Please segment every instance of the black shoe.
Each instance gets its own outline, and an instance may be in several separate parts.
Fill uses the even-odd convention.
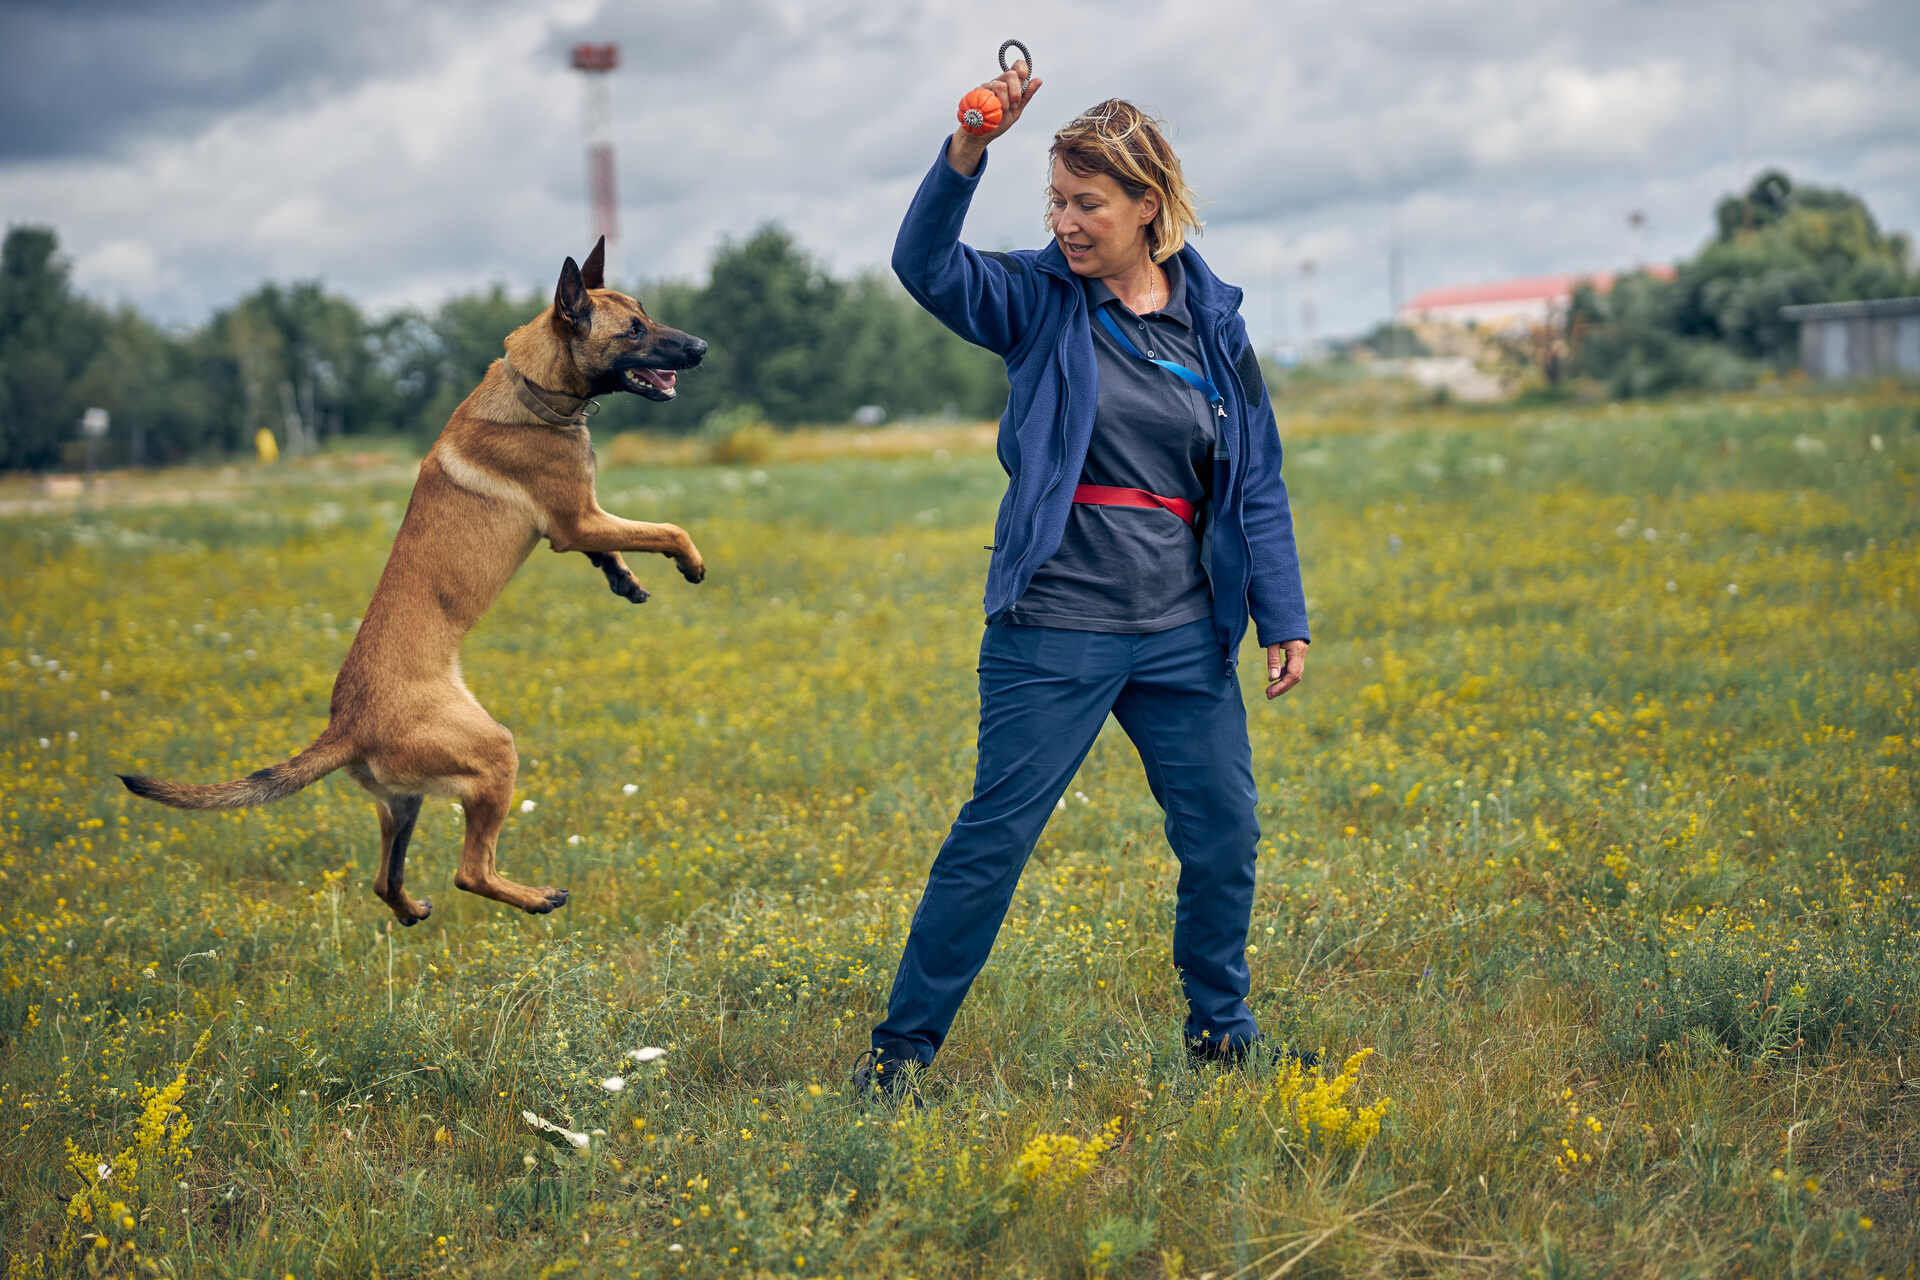
[[[918,1076],[926,1067],[915,1058],[887,1055],[878,1050],[868,1049],[857,1061],[851,1076],[852,1094],[857,1102],[879,1101],[896,1108],[903,1106],[920,1111],[925,1106],[918,1087]]]
[[[1296,1064],[1303,1068],[1313,1068],[1319,1065],[1319,1055],[1312,1050],[1295,1048],[1284,1043],[1274,1044],[1262,1038],[1251,1041],[1234,1041],[1218,1040],[1207,1037],[1190,1037],[1185,1041],[1189,1063],[1194,1066],[1240,1066],[1250,1058],[1264,1053],[1266,1065],[1282,1067]]]

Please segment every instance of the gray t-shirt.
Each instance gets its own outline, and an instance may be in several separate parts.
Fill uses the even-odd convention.
[[[1080,483],[1138,489],[1191,502],[1198,512],[1193,528],[1167,510],[1074,503],[1059,548],[1036,572],[1028,588],[1005,616],[1012,623],[1118,633],[1146,633],[1166,630],[1212,615],[1211,593],[1199,554],[1213,475],[1214,415],[1204,395],[1173,374],[1125,350],[1099,320],[1096,309],[1106,306],[1141,353],[1201,371],[1201,358],[1191,324],[1183,269],[1176,257],[1163,264],[1169,283],[1166,305],[1141,317],[1133,314],[1099,280],[1083,279],[1090,310],[1098,380],[1097,412]]]

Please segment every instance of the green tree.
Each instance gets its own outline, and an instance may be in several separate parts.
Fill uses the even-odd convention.
[[[105,461],[114,464],[142,465],[181,460],[198,452],[227,447],[221,430],[225,420],[206,376],[206,343],[192,335],[176,335],[163,330],[130,307],[122,307],[104,318],[100,337],[74,383],[80,401],[108,409],[112,424]]]
[[[843,344],[839,351],[822,353],[840,364],[847,407],[877,403],[893,416],[954,412],[973,416],[995,416],[1003,408],[1006,392],[1005,372],[999,358],[956,337],[916,303],[892,278],[874,271],[852,281],[842,302],[847,314],[839,328]]]
[[[293,453],[308,449],[339,433],[363,431],[376,425],[372,416],[387,397],[376,384],[381,375],[369,329],[355,303],[327,292],[316,282],[301,282],[285,288],[270,282],[213,317],[208,327],[225,362],[220,381],[238,396],[227,416],[230,447],[244,448],[260,428],[270,429]]]
[[[494,360],[503,358],[505,335],[540,313],[552,300],[540,294],[511,295],[503,285],[495,284],[484,293],[451,298],[438,308],[431,323],[433,338],[427,371],[433,392],[423,402],[422,417],[417,424],[417,434],[429,440],[436,436],[456,407],[473,391]]]
[[[1715,210],[1716,233],[1693,259],[1680,263],[1670,284],[1642,275],[1624,277],[1605,298],[1588,290],[1577,297],[1567,320],[1576,371],[1602,380],[1616,396],[1650,394],[1682,387],[1721,388],[1749,383],[1763,368],[1790,369],[1798,358],[1797,325],[1781,316],[1782,308],[1797,304],[1899,296],[1920,290],[1907,236],[1883,234],[1863,201],[1847,191],[1794,184],[1786,174],[1771,170],[1758,176],[1744,194],[1722,198]]]
[[[75,380],[97,344],[102,322],[98,309],[71,293],[68,262],[59,255],[56,234],[44,226],[11,227],[0,250],[0,468],[44,469],[62,464],[63,447],[74,440],[82,407]]]
[[[726,402],[758,405],[774,422],[787,423],[839,419],[851,411],[834,348],[846,329],[840,307],[844,286],[832,279],[801,250],[787,231],[770,223],[740,243],[724,242],[713,259],[709,283],[694,301],[692,324],[681,325],[709,341],[711,348],[702,382],[712,382]]]
[[[1740,356],[1789,367],[1797,356],[1797,326],[1780,315],[1782,307],[1803,303],[1893,297],[1915,287],[1907,237],[1883,235],[1867,206],[1853,194],[1833,189],[1795,186],[1783,172],[1761,173],[1744,196],[1724,199],[1717,208],[1718,235],[1691,261],[1681,266],[1674,284],[1682,299],[1674,321],[1679,332],[1723,342]]]
[[[1752,383],[1757,368],[1717,341],[1680,332],[1676,315],[1682,298],[1672,283],[1641,272],[1618,277],[1609,295],[1600,295],[1587,282],[1577,286],[1569,309],[1568,338],[1573,372],[1599,379],[1614,398],[1644,397],[1696,386],[1729,391]]]
[[[398,429],[429,442],[502,352],[505,335],[540,314],[551,298],[545,287],[520,295],[502,285],[449,299],[431,311],[405,309],[371,321],[354,303],[312,282],[262,285],[189,332],[161,328],[130,308],[108,312],[74,294],[52,230],[25,226],[9,232],[0,271],[0,468],[57,466],[74,447],[80,408],[98,404],[113,415],[108,462],[165,462],[227,452],[250,453],[255,432],[266,427],[293,452],[339,434]],[[879,404],[893,417],[944,412],[991,417],[1004,404],[1005,380],[999,360],[949,334],[882,272],[836,280],[784,231],[772,224],[716,253],[708,282],[662,281],[646,284],[635,294],[655,319],[709,340],[708,361],[681,377],[676,404],[663,405],[628,396],[603,397],[597,430],[692,431],[713,411],[751,406],[780,423],[844,421],[859,404]]]

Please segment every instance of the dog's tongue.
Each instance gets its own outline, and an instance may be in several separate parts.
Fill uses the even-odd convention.
[[[673,391],[677,380],[677,373],[673,371],[659,370],[643,368],[637,371],[650,383],[660,390],[665,391]]]

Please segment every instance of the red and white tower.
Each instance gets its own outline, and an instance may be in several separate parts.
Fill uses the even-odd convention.
[[[585,105],[584,120],[587,145],[588,177],[593,219],[593,234],[607,239],[607,277],[614,278],[614,249],[617,239],[617,205],[610,97],[607,74],[618,66],[619,49],[617,44],[580,43],[572,47],[571,67],[585,74]]]

